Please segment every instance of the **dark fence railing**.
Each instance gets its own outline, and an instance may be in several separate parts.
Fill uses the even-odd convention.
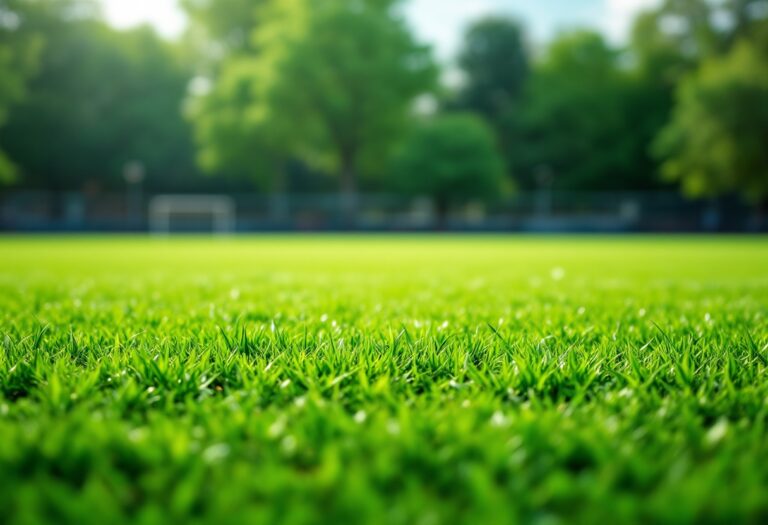
[[[489,203],[470,203],[439,213],[430,199],[385,195],[360,195],[353,209],[335,194],[270,196],[253,194],[223,195],[168,196],[109,193],[90,193],[13,191],[0,194],[0,229],[9,232],[200,232],[216,230],[243,232],[274,231],[433,231],[609,232],[768,232],[768,219],[757,209],[735,197],[710,200],[689,200],[676,193],[615,192],[611,193],[569,192],[521,193]]]

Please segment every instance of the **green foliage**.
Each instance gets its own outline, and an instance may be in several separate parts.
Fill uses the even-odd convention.
[[[27,1],[19,0],[0,0],[0,70],[0,128],[6,124],[10,108],[24,98],[26,90],[26,83],[29,77],[33,72],[37,64],[42,45],[42,35],[28,29],[27,19],[33,6]],[[15,181],[17,174],[16,167],[0,148],[0,186]]]
[[[634,22],[631,35],[631,48],[632,57],[636,64],[636,68],[642,78],[647,79],[657,87],[671,93],[679,81],[686,73],[695,68],[697,56],[691,54],[690,50],[693,44],[682,40],[680,36],[664,31],[665,12],[661,9],[640,14]],[[689,49],[687,53],[682,50]]]
[[[514,176],[525,188],[537,188],[537,174],[545,170],[554,175],[554,188],[562,190],[597,190],[642,189],[654,186],[653,175],[645,161],[647,144],[641,134],[632,132],[638,124],[628,106],[638,94],[638,88],[628,73],[621,69],[619,55],[599,34],[580,31],[562,35],[550,45],[545,56],[534,70],[527,86],[523,106],[510,124],[515,136],[510,157]]]
[[[145,28],[121,33],[105,25],[93,0],[0,0],[0,182],[54,190],[122,188],[121,172],[125,163],[140,159],[147,167],[152,190],[173,190],[255,183],[262,189],[275,192],[330,186],[334,173],[351,202],[360,185],[392,192],[405,187],[387,172],[396,145],[407,137],[417,96],[434,92],[438,72],[427,48],[417,43],[403,19],[399,0],[183,0],[190,22],[189,31],[178,45],[164,41]],[[708,195],[739,191],[756,201],[765,198],[765,132],[764,97],[766,0],[664,0],[636,18],[628,50],[615,49],[594,32],[578,31],[559,36],[535,59],[528,55],[522,25],[501,16],[480,19],[469,28],[458,62],[466,80],[443,109],[474,112],[490,125],[515,185],[529,191],[552,184],[556,190],[654,190],[681,183],[691,195]],[[202,181],[196,166],[207,172],[231,177],[232,181]]]
[[[222,52],[222,47],[227,53],[253,51],[252,33],[258,22],[258,11],[260,6],[266,4],[269,0],[181,0],[181,4],[191,18],[193,31],[202,30],[205,39],[210,45],[209,51],[214,54]]]
[[[0,277],[0,514],[7,525],[34,523],[534,523],[761,523],[766,516],[768,393],[768,245],[761,239],[394,238],[273,238],[256,240],[1,239]]]
[[[248,179],[264,189],[279,189],[282,175],[278,165],[285,153],[284,140],[270,140],[270,134],[276,136],[277,127],[267,131],[269,124],[265,119],[263,107],[254,104],[254,100],[263,100],[263,89],[265,82],[260,69],[248,58],[230,58],[222,68],[214,85],[210,91],[193,97],[188,103],[187,114],[194,126],[198,161],[201,168],[208,173]]]
[[[681,182],[686,192],[695,196],[740,192],[753,201],[760,202],[768,198],[768,106],[768,49],[759,49],[752,43],[745,41],[738,45],[726,56],[707,60],[696,73],[681,84],[673,119],[660,136],[656,145],[657,153],[665,160],[664,173],[668,178]]]
[[[119,33],[89,15],[74,16],[70,10],[48,8],[37,11],[29,20],[30,30],[45,36],[45,48],[35,75],[29,80],[27,97],[11,111],[7,125],[0,134],[0,142],[18,167],[24,186],[62,190],[89,187],[122,187],[122,168],[127,161],[141,160],[146,166],[150,184],[161,188],[181,184],[194,173],[190,132],[182,117],[181,106],[190,75],[172,45],[162,40],[147,27]]]
[[[467,32],[463,48],[458,61],[467,81],[460,90],[458,103],[461,108],[475,111],[492,122],[496,122],[512,111],[516,109],[527,79],[530,67],[528,53],[521,24],[509,19],[492,17],[480,20],[472,25]]]
[[[398,153],[392,171],[392,177],[396,179],[394,185],[411,194],[431,196],[440,211],[445,212],[450,205],[466,203],[474,199],[485,199],[498,196],[505,183],[503,159],[498,151],[493,132],[483,120],[471,114],[449,114],[431,120],[423,124],[414,131]]]
[[[648,74],[656,74],[660,83],[667,85],[675,84],[688,72],[696,68],[701,61],[727,52],[738,39],[749,35],[765,19],[766,0],[664,0],[657,8],[641,14],[635,21],[632,38],[633,52],[640,68]]]
[[[762,31],[767,3],[762,0],[731,0],[723,2],[710,2],[702,0],[667,0],[655,9],[640,15],[634,24],[631,49],[636,71],[640,97],[629,102],[630,109],[638,109],[635,131],[655,154],[654,171],[663,172],[667,181],[682,183],[686,192],[691,195],[717,194],[736,191],[755,196],[754,185],[739,177],[733,178],[732,167],[723,170],[722,153],[720,162],[703,167],[704,159],[711,159],[713,152],[709,151],[699,159],[682,160],[684,149],[694,156],[694,148],[706,148],[702,142],[715,140],[705,128],[711,128],[711,121],[694,122],[696,112],[703,118],[705,113],[694,109],[697,88],[685,87],[700,82],[692,78],[702,75],[697,70],[709,67],[703,64],[720,61],[723,56],[732,52],[732,47],[739,39],[752,41]],[[734,108],[721,108],[723,114],[730,113],[730,118],[739,118],[737,114],[745,115],[743,107],[751,95],[744,93],[745,99],[728,101],[735,104]],[[748,116],[744,122],[737,124],[731,120],[731,125],[750,127],[758,124],[756,119]],[[733,184],[716,184],[705,182],[705,179],[730,179]],[[758,84],[759,70],[765,67],[755,63],[758,71],[755,78],[747,81]],[[741,96],[735,90],[724,98]],[[660,167],[659,159],[670,160]],[[751,129],[750,133],[761,133],[760,129]],[[704,139],[703,134],[709,134],[710,138]]]
[[[203,100],[195,117],[204,154],[212,168],[218,168],[228,159],[248,159],[251,147],[260,152],[262,143],[278,155],[298,157],[310,164],[338,173],[346,191],[356,191],[359,173],[372,174],[382,167],[393,144],[404,131],[411,104],[416,96],[432,87],[435,71],[428,50],[416,44],[402,21],[394,13],[392,0],[335,0],[324,2],[311,2],[304,0],[274,0],[260,12],[261,22],[253,36],[258,53],[232,57],[224,66],[209,101]],[[221,116],[217,100],[230,107]],[[238,136],[231,142],[221,136]],[[245,122],[239,122],[235,115],[242,115]]]

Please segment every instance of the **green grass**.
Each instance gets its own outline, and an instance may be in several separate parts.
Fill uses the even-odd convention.
[[[0,238],[0,519],[4,524],[61,523],[400,523],[404,524],[483,523],[764,522],[768,521],[768,244],[764,238],[630,238],[276,237],[242,240],[110,238]]]

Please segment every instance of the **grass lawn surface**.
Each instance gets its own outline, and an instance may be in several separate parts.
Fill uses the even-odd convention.
[[[318,237],[230,239],[79,238],[5,237],[0,242],[0,521],[8,525],[44,523],[386,524],[768,522],[768,242],[764,238],[614,237]]]

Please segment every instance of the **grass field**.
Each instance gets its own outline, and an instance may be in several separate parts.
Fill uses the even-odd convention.
[[[281,237],[236,240],[125,238],[4,238],[0,244],[0,521],[7,524],[60,523],[375,523],[430,524],[531,523],[768,522],[768,241],[763,238],[639,238]]]

